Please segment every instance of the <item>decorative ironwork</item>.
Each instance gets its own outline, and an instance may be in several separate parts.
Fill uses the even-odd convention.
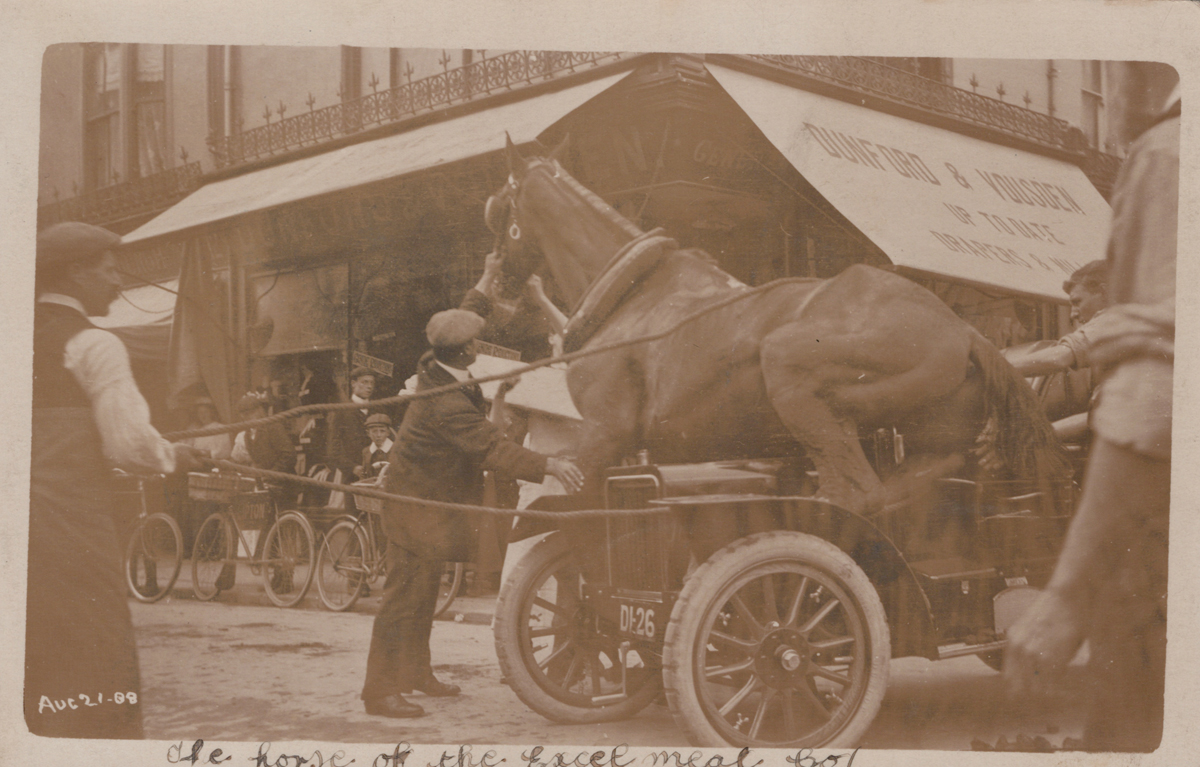
[[[1096,149],[1087,149],[1084,154],[1084,158],[1080,165],[1085,174],[1102,194],[1107,199],[1110,195],[1117,176],[1123,161],[1118,157]]]
[[[860,57],[769,55],[756,54],[736,57],[753,60],[808,78],[887,100],[897,104],[914,107],[970,125],[992,130],[1056,150],[1077,153],[1083,149],[1069,133],[1069,125],[1066,121],[994,99]],[[972,77],[971,87],[978,87],[977,81]]]
[[[210,136],[209,144],[216,166],[222,168],[352,135],[368,127],[401,121],[421,113],[433,111],[498,93],[515,90],[634,55],[608,52],[513,51],[417,80],[411,80],[411,72],[406,72],[409,83],[323,108],[298,115],[224,137]]]
[[[79,221],[100,225],[108,224],[138,215],[152,213],[166,209],[199,187],[201,182],[201,163],[198,161],[124,183],[111,185],[85,194],[38,207],[38,228],[64,221]]]

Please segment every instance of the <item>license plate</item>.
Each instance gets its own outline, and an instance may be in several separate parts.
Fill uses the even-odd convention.
[[[665,628],[666,619],[670,616],[662,603],[652,603],[633,601],[618,600],[619,608],[619,618],[618,625],[620,633],[642,639],[652,640],[657,638]]]

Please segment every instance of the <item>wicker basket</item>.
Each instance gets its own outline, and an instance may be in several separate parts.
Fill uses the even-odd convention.
[[[381,513],[383,509],[383,499],[363,495],[355,494],[354,499],[355,505],[358,510],[374,513]],[[362,487],[367,487],[375,489],[382,489],[373,479],[372,481],[356,482],[353,486]]]
[[[232,503],[239,494],[252,493],[256,487],[255,479],[235,474],[224,474],[197,472],[189,472],[188,477],[189,497],[194,500],[223,503]]]

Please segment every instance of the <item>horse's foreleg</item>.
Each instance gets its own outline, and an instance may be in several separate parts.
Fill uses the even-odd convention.
[[[764,338],[761,348],[761,363],[767,392],[775,411],[815,465],[819,480],[819,495],[842,508],[861,514],[872,514],[883,507],[884,488],[864,455],[859,439],[857,425],[850,417],[836,413],[821,393],[830,389],[835,382],[829,376],[842,374],[828,358],[831,348],[811,340],[813,334],[792,326],[783,326]]]
[[[595,504],[601,503],[603,496],[603,482],[605,471],[610,467],[618,464],[625,453],[629,450],[631,436],[625,429],[614,429],[611,424],[596,422],[587,422],[578,450],[578,463],[585,476],[585,482],[582,492],[589,501]]]
[[[577,463],[585,476],[584,494],[588,500],[597,504],[602,500],[603,477],[606,469],[619,463],[624,454],[634,448],[638,417],[642,403],[642,388],[638,379],[630,374],[630,362],[624,357],[591,358],[572,366],[568,372],[568,381],[574,401],[584,420],[584,427],[576,452]]]

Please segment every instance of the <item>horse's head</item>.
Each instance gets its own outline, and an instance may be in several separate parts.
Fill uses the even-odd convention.
[[[524,183],[532,172],[543,172],[557,178],[563,171],[558,159],[566,149],[566,139],[546,157],[523,157],[506,134],[509,175],[504,186],[487,200],[485,211],[485,222],[496,238],[495,249],[501,255],[505,274],[522,281],[541,268],[544,261],[544,255],[537,242],[538,229],[525,214],[527,206],[525,202],[527,189]]]
[[[506,147],[510,174],[504,186],[487,200],[484,219],[496,238],[495,249],[501,255],[504,274],[523,282],[547,265],[563,297],[572,305],[619,248],[642,231],[570,176],[559,162],[569,144],[567,138],[545,157],[523,157],[509,138]]]

